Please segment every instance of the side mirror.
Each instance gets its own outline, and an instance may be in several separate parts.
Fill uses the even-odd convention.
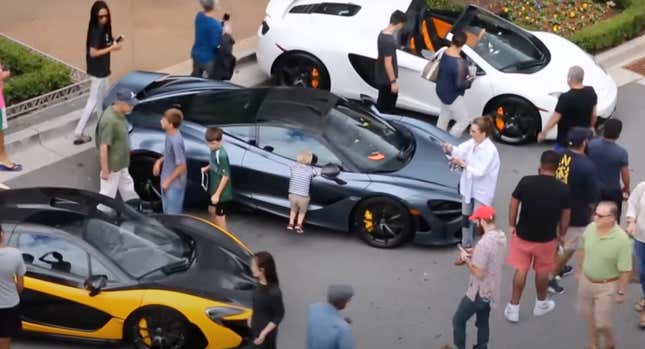
[[[106,286],[107,282],[107,277],[104,275],[92,275],[86,280],[84,285],[85,289],[89,291],[90,297],[93,297],[100,293],[102,289]]]
[[[324,166],[323,166],[321,170],[321,174],[323,177],[334,178],[336,177],[340,174],[341,170],[339,166],[332,164],[328,164]]]

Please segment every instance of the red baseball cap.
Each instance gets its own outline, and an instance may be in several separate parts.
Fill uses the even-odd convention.
[[[470,221],[474,221],[478,219],[486,219],[488,220],[495,216],[496,212],[494,208],[490,206],[479,206],[475,211],[469,218]]]

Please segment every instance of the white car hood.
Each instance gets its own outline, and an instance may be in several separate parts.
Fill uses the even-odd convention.
[[[566,92],[569,88],[567,84],[567,74],[570,67],[577,64],[585,70],[584,85],[593,86],[598,96],[599,101],[599,105],[604,101],[615,100],[617,90],[616,85],[612,78],[594,61],[593,57],[584,51],[578,46],[564,38],[554,34],[545,32],[532,32],[537,38],[543,42],[550,52],[551,59],[548,65],[540,71],[533,74],[532,79],[534,79],[536,86],[542,86],[547,88],[546,93],[561,92]],[[571,59],[575,56],[575,60]]]

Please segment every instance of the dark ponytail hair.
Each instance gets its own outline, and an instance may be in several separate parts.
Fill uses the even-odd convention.
[[[86,39],[86,49],[89,50],[91,32],[100,26],[99,15],[99,11],[103,9],[107,10],[108,14],[108,20],[104,27],[105,32],[106,32],[112,41],[111,15],[107,2],[100,0],[94,2],[91,8],[90,15]]]
[[[267,282],[267,286],[278,286],[279,282],[277,273],[276,266],[273,256],[268,252],[264,251],[259,251],[254,256],[258,268],[263,269],[265,277]]]
[[[493,134],[494,124],[492,118],[489,116],[481,116],[476,118],[470,123],[476,125],[477,125],[480,131],[481,132],[485,133],[487,137],[489,137]]]

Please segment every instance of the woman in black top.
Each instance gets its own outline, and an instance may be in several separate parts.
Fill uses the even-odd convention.
[[[278,326],[284,315],[284,308],[274,259],[270,253],[263,251],[255,254],[251,267],[253,276],[258,279],[258,286],[254,292],[253,297],[253,314],[249,322],[253,339],[254,348],[271,349],[276,349]]]

